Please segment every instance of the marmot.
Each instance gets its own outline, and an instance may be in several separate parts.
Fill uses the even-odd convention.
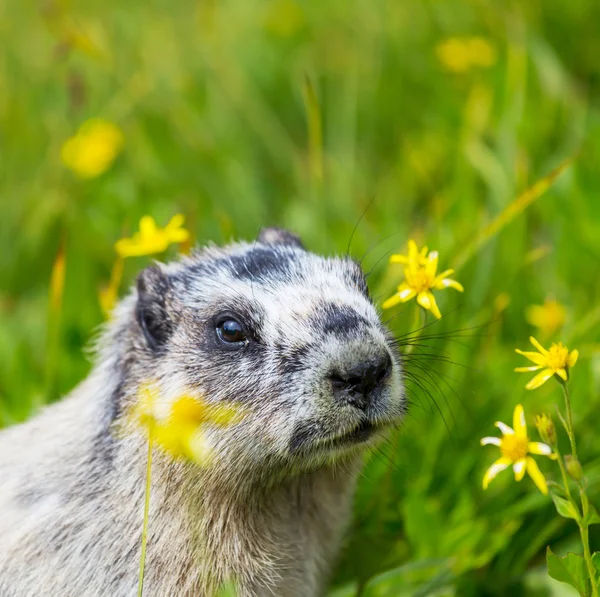
[[[89,376],[67,397],[26,422],[0,432],[0,596],[5,597],[128,597],[136,595],[140,557],[147,445],[142,429],[138,435],[115,433],[115,425],[128,411],[141,384],[152,377],[168,395],[194,388],[211,402],[235,401],[244,405],[245,417],[234,425],[210,430],[216,454],[208,468],[173,459],[157,449],[154,457],[144,593],[147,597],[211,596],[223,580],[234,578],[243,597],[309,597],[321,595],[350,513],[352,496],[363,453],[387,428],[400,422],[404,407],[402,373],[390,333],[385,329],[372,302],[360,266],[349,257],[325,258],[305,250],[297,236],[274,227],[263,231],[256,242],[232,244],[224,248],[208,247],[169,265],[156,264],[142,271],[132,292],[118,306],[99,343],[97,363]]]

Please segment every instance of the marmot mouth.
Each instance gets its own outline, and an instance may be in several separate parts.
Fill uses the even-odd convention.
[[[351,431],[343,435],[335,437],[331,441],[332,447],[337,447],[342,445],[362,443],[368,441],[377,431],[379,427],[368,421],[363,421],[360,425]]]
[[[314,451],[337,451],[337,449],[351,448],[359,446],[366,443],[383,430],[387,426],[380,424],[376,424],[365,419],[355,427],[344,433],[325,436],[315,433],[315,428],[304,429],[300,429],[295,433],[290,442],[290,448],[292,452],[304,451],[311,453]]]

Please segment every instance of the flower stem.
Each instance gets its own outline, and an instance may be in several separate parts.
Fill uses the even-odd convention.
[[[569,486],[568,477],[564,462],[563,457],[559,451],[558,446],[556,446],[555,451],[557,455],[557,461],[559,465],[561,472],[562,477],[565,491],[568,498],[571,503],[578,509],[577,505],[574,501],[571,494]]]
[[[583,548],[586,565],[592,588],[592,597],[598,597],[598,590],[595,580],[595,568],[592,559],[589,544],[589,536],[588,525],[584,522],[589,510],[589,503],[583,487],[580,486],[580,493],[583,516],[579,515],[576,521],[579,527]],[[569,488],[568,478],[562,456],[556,447],[555,450],[558,457],[557,459],[562,475],[565,491],[569,501],[579,514],[579,507],[573,498]]]
[[[599,597],[598,588],[596,581],[596,571],[592,559],[589,543],[589,529],[586,519],[589,512],[589,502],[585,490],[584,484],[579,480],[578,482],[580,495],[582,516],[577,521],[580,531],[586,565],[592,589],[592,597]],[[567,418],[565,427],[570,441],[572,456],[578,462],[575,435],[573,426],[571,402],[568,386],[565,382],[561,382],[561,385],[565,399],[566,412]],[[556,449],[566,492],[569,499],[578,511],[579,509],[571,495],[568,485],[568,479],[562,457]]]
[[[413,351],[415,347],[414,343],[418,340],[421,335],[426,324],[427,316],[427,312],[421,307],[417,305],[410,334],[414,334],[409,337],[410,343],[406,348],[405,353],[409,354]]]
[[[565,399],[566,410],[568,426],[567,432],[568,434],[571,446],[572,455],[577,461],[577,452],[572,419],[572,412],[570,396],[567,384],[561,381],[561,385]]]
[[[581,538],[584,551],[584,556],[592,589],[592,597],[598,597],[598,587],[596,581],[596,574],[595,567],[593,563],[589,543],[589,531],[588,526],[582,524],[580,527]]]
[[[150,426],[149,430],[146,475],[145,494],[143,524],[140,563],[139,577],[138,586],[138,597],[142,597],[143,593],[144,574],[146,554],[147,537],[151,487],[152,453],[153,443],[153,431]]]

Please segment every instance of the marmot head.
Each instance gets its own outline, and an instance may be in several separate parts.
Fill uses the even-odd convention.
[[[338,459],[372,443],[383,430],[401,419],[404,402],[400,366],[389,336],[372,304],[361,267],[350,258],[325,258],[306,251],[297,237],[288,232],[273,228],[264,230],[255,243],[234,244],[221,249],[210,247],[171,265],[156,265],[143,271],[138,278],[134,323],[130,325],[134,340],[128,360],[135,364],[137,380],[146,376],[157,380],[165,400],[183,393],[197,393],[210,403],[234,403],[243,409],[243,420],[225,428],[209,428],[208,435],[218,462],[247,471],[267,470],[298,471]]]

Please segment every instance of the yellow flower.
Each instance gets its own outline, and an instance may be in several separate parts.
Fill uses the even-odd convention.
[[[132,408],[130,415],[132,421],[146,430],[158,446],[173,457],[187,459],[202,465],[208,464],[211,454],[211,449],[205,432],[208,426],[224,427],[239,422],[241,418],[241,412],[238,407],[228,404],[211,405],[199,398],[187,394],[179,397],[170,404],[158,400],[159,392],[154,384],[145,384],[140,387],[137,401]]]
[[[523,407],[519,404],[514,408],[513,421],[514,429],[499,421],[495,423],[503,434],[502,438],[494,437],[485,437],[481,439],[481,445],[491,445],[499,446],[502,456],[491,465],[486,472],[483,479],[483,488],[487,489],[490,482],[503,470],[512,465],[516,481],[520,481],[527,472],[542,493],[546,495],[548,491],[547,483],[536,462],[529,454],[545,455],[553,459],[558,458],[552,451],[551,447],[544,443],[538,442],[529,442]]]
[[[538,328],[544,337],[548,337],[561,328],[565,321],[566,311],[565,307],[555,300],[547,299],[543,305],[532,305],[527,308],[526,313],[526,320],[532,325]]]
[[[99,293],[99,302],[105,317],[109,317],[118,299],[118,293],[123,273],[124,265],[124,259],[118,256],[112,268],[109,284],[101,289]]]
[[[408,240],[408,255],[396,254],[391,255],[390,259],[390,263],[398,263],[403,264],[409,267],[415,268],[419,266],[427,264],[428,247],[424,246],[419,250],[415,240]]]
[[[50,281],[50,291],[49,296],[50,310],[55,318],[59,312],[61,307],[64,290],[66,267],[66,259],[64,241],[63,241],[60,246],[53,265]]]
[[[467,37],[463,38],[450,38],[436,46],[436,52],[441,63],[448,70],[457,73],[465,73],[473,67],[479,67],[486,68],[492,66],[496,61],[496,51],[493,45],[487,39],[480,37]]]
[[[124,141],[123,133],[117,125],[101,119],[95,118],[85,121],[74,136],[66,140],[61,149],[61,158],[65,166],[72,170],[82,178],[94,178],[108,170],[123,147]]]
[[[466,39],[466,43],[468,50],[471,63],[474,66],[485,68],[491,67],[496,61],[497,55],[496,50],[490,41],[482,37],[475,36]]]
[[[536,389],[542,385],[555,374],[566,382],[568,379],[568,370],[576,364],[579,354],[578,350],[574,350],[569,353],[568,349],[561,342],[552,344],[549,350],[546,350],[535,338],[531,336],[530,341],[539,352],[526,352],[516,349],[517,353],[523,355],[535,364],[534,366],[522,367],[515,368],[515,372],[529,372],[544,369],[530,380],[526,385],[526,389]]]
[[[446,270],[437,276],[438,255],[437,251],[427,252],[427,247],[423,247],[420,251],[414,241],[410,240],[408,244],[408,255],[391,255],[390,263],[398,263],[405,264],[404,275],[405,279],[403,283],[398,286],[397,293],[385,301],[382,306],[385,310],[400,303],[406,302],[416,297],[417,303],[423,308],[431,311],[437,319],[442,317],[431,289],[439,290],[451,287],[461,292],[464,290],[462,285],[454,280],[448,278],[455,270]]]
[[[189,232],[183,228],[184,218],[183,214],[177,214],[170,221],[165,228],[159,228],[156,224],[155,220],[150,216],[144,216],[140,221],[140,230],[130,238],[120,239],[115,245],[115,249],[122,258],[137,256],[150,255],[164,252],[171,243],[181,243],[187,241],[190,236]]]

